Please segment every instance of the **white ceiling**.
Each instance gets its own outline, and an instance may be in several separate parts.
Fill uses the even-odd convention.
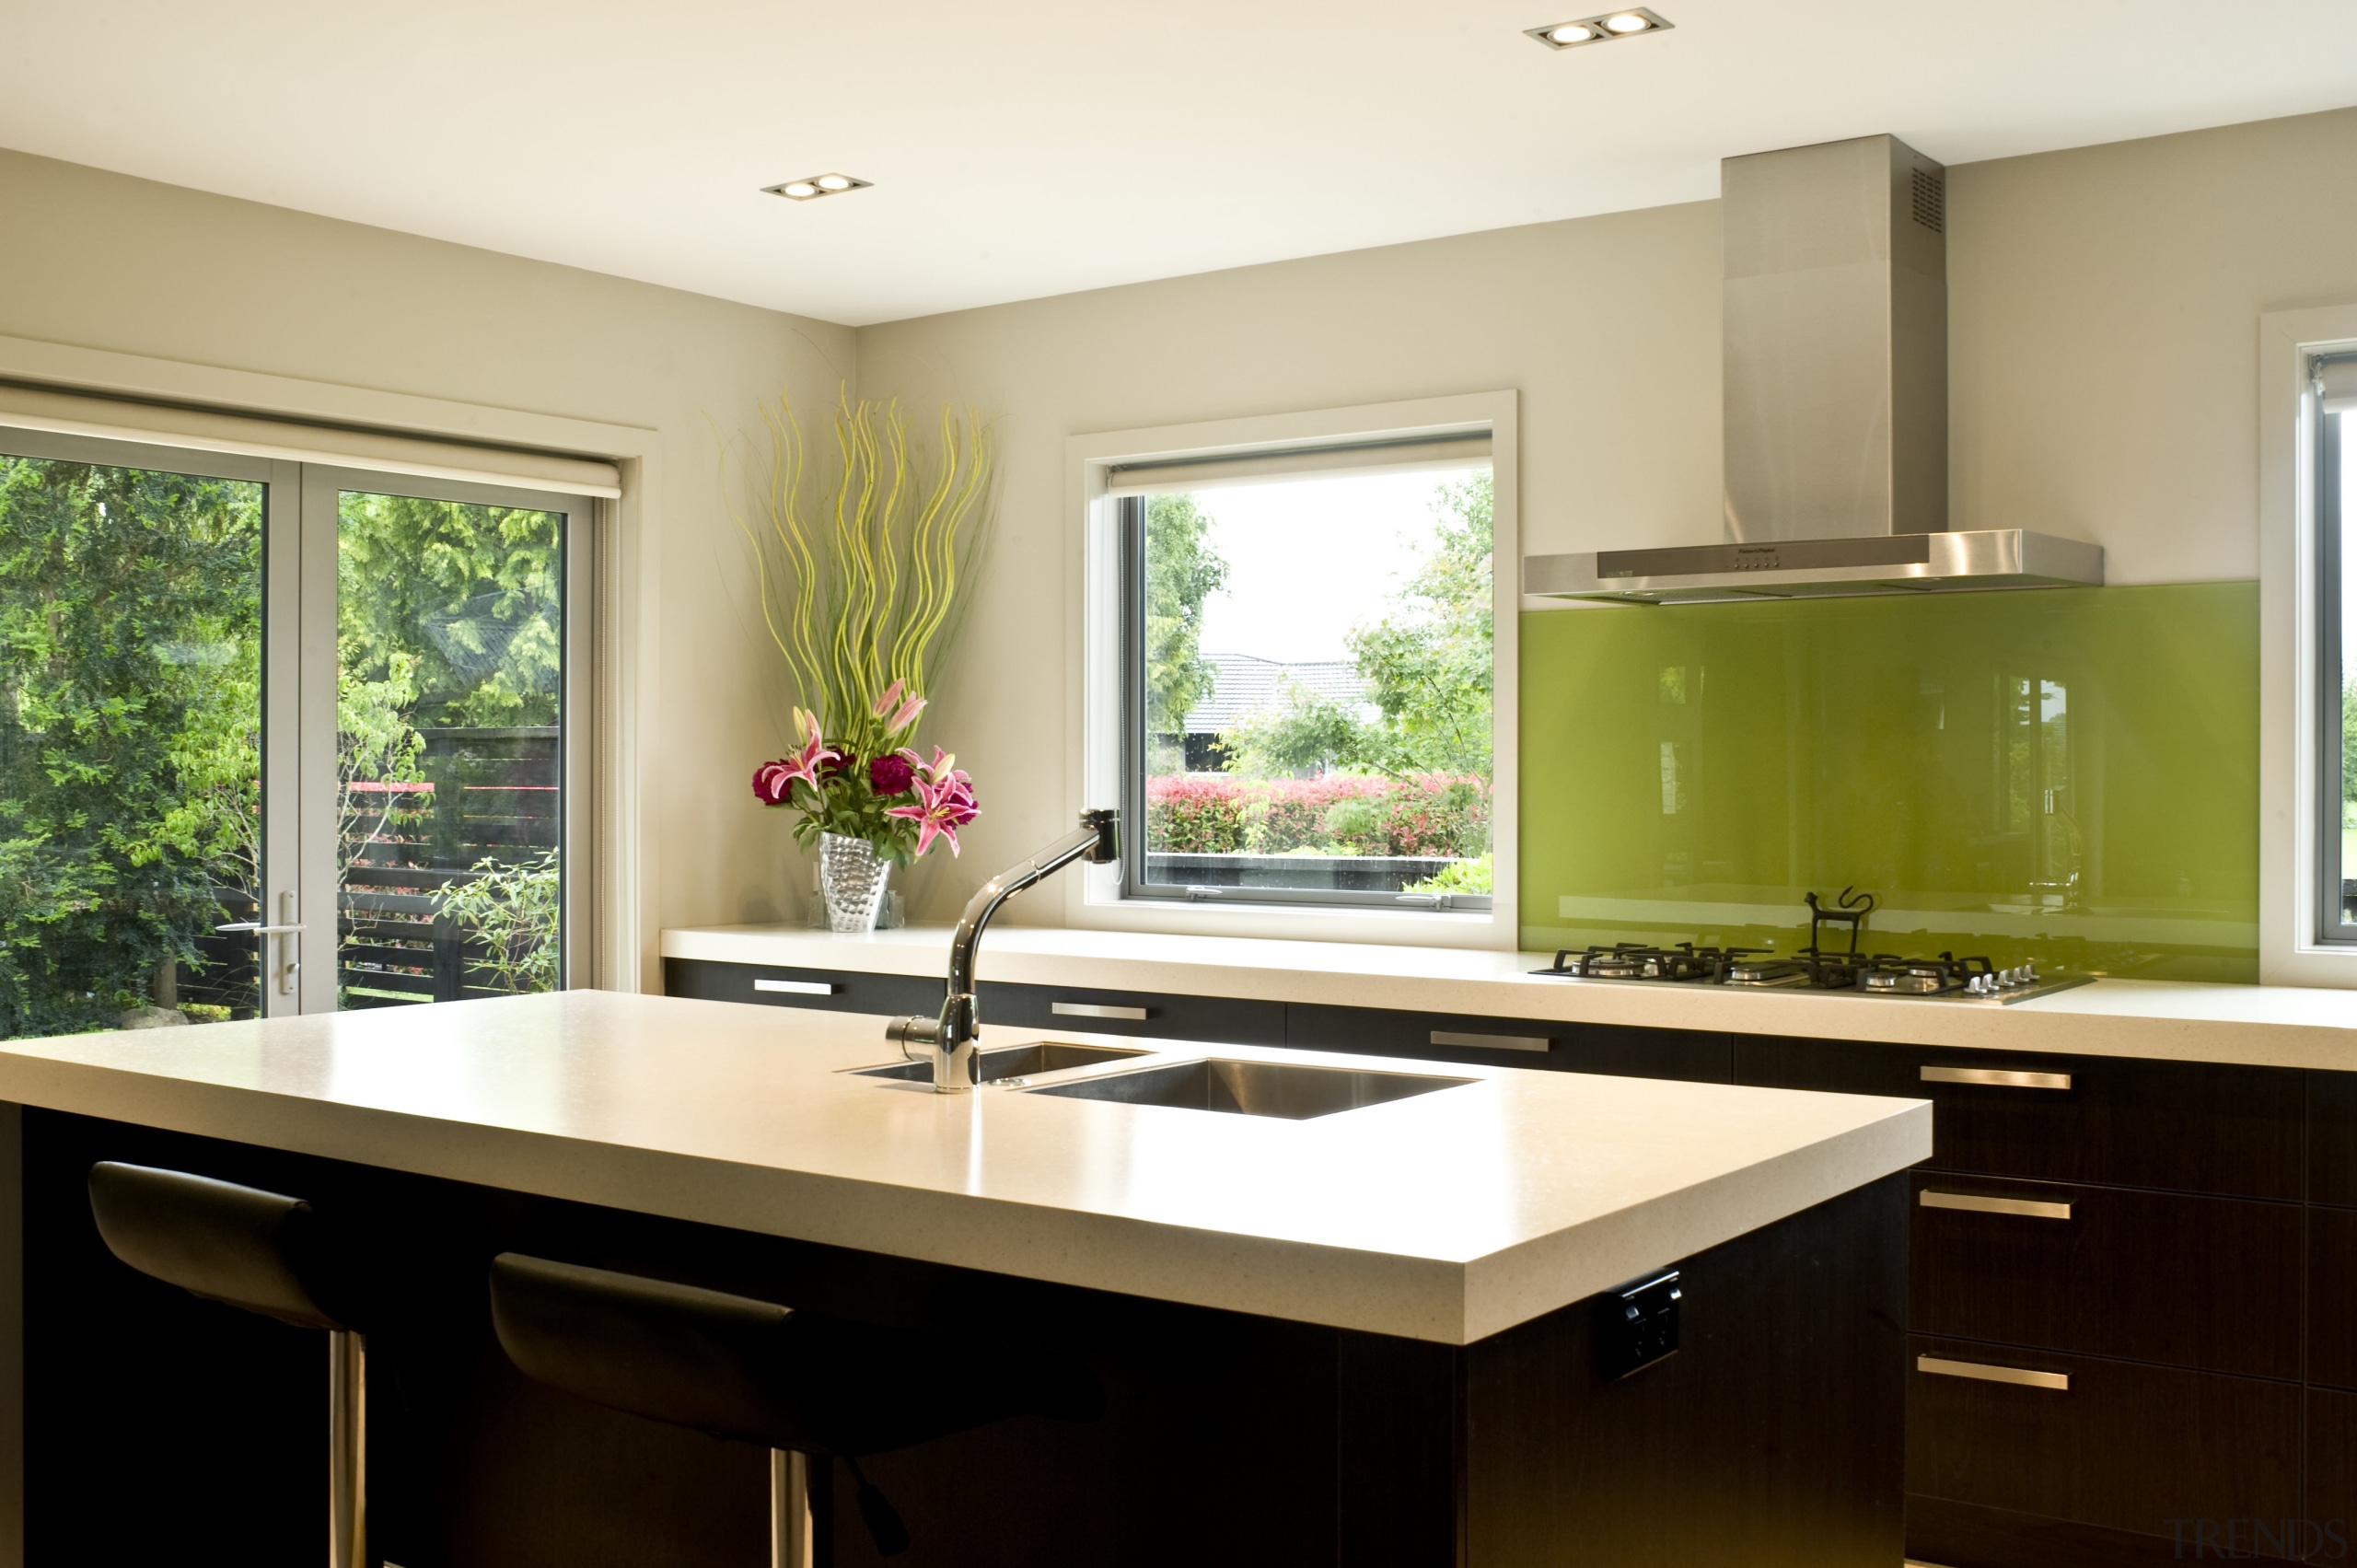
[[[306,0],[0,0],[0,146],[854,324],[1241,264],[1708,197],[1723,156],[1887,131],[1950,164],[2357,104],[2357,6],[2349,0],[2058,0],[1995,6],[1951,0],[1655,0],[1677,30],[1556,53],[1519,30],[1592,12],[1578,0],[405,0],[392,6]],[[874,189],[801,204],[760,193],[761,185],[834,168],[876,181]]]

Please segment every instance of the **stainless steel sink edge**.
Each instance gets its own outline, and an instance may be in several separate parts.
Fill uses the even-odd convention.
[[[1397,1102],[1487,1081],[1489,1074],[1447,1071],[1443,1063],[1389,1064],[1378,1067],[1328,1062],[1271,1061],[1253,1057],[1222,1056],[1213,1048],[1205,1054],[1174,1052],[1065,1075],[1056,1083],[1028,1086],[1021,1092],[1152,1108],[1304,1121]],[[1133,1082],[1138,1086],[1125,1095],[1122,1085]]]
[[[976,1085],[977,1089],[1017,1089],[1108,1071],[1129,1071],[1187,1048],[1177,1046],[1104,1046],[1045,1037],[988,1048],[977,1052],[978,1067],[1007,1054],[1051,1047],[1103,1053],[1107,1060],[1078,1063],[1062,1067],[1034,1069],[1023,1074],[985,1079]],[[875,1063],[834,1070],[838,1075],[865,1077],[877,1083],[897,1086],[912,1083],[930,1088],[929,1064],[922,1061],[904,1060]]]

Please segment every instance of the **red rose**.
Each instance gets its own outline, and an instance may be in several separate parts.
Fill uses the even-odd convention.
[[[762,764],[755,772],[752,783],[753,793],[764,806],[776,806],[787,803],[796,774],[788,761],[781,760]]]
[[[886,755],[872,760],[867,766],[873,793],[879,797],[899,796],[907,792],[913,782],[914,769],[906,759],[898,755]]]

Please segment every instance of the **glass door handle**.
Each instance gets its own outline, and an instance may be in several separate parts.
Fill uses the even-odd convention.
[[[267,968],[267,942],[270,937],[294,938],[306,930],[306,924],[296,918],[296,894],[288,891],[279,894],[279,921],[275,924],[251,921],[216,925],[214,929],[219,934],[252,932],[257,937],[260,961]],[[282,995],[295,995],[296,977],[300,967],[292,941],[282,940],[278,972],[279,991]]]

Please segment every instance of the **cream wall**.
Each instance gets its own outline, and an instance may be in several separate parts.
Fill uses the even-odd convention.
[[[982,783],[988,813],[970,833],[971,855],[995,867],[1061,830],[1075,739],[1065,733],[1068,634],[1064,439],[1074,434],[1504,388],[1521,392],[1523,548],[1532,552],[1710,540],[1719,536],[1719,229],[1715,203],[1614,215],[1237,270],[868,327],[859,332],[861,389],[929,403],[948,396],[998,415],[1004,447],[1002,537],[957,677],[940,694],[943,723]],[[2357,298],[2357,110],[1955,168],[1949,199],[1953,527],[2035,527],[2102,542],[2116,584],[2253,578],[2257,502],[2255,320],[2262,311]],[[916,886],[926,916],[953,912],[949,886],[935,866]],[[1011,917],[1054,923],[1060,905],[1041,899]]]
[[[722,511],[709,414],[731,428],[783,389],[805,403],[824,402],[854,366],[850,329],[606,276],[0,151],[0,335],[655,430],[651,534],[641,563],[654,588],[646,643],[656,661],[653,688],[643,693],[640,790],[644,810],[642,982],[659,987],[653,946],[662,925],[772,918],[798,908],[799,863],[781,817],[756,808],[747,784],[754,762],[777,751],[784,693],[774,690],[742,591],[743,543]]]
[[[1955,527],[2029,526],[2104,544],[2110,581],[2131,583],[2247,579],[2258,576],[2258,317],[2268,312],[2357,300],[2357,109],[1972,165],[1952,170],[1949,191],[1952,493]]]
[[[949,397],[997,415],[1004,459],[998,540],[961,656],[939,694],[943,731],[978,778],[985,814],[969,832],[968,868],[920,868],[919,913],[946,918],[975,871],[1017,859],[1067,828],[1068,781],[1078,777],[1077,738],[1066,734],[1069,633],[1065,437],[1076,434],[1514,388],[1522,397],[1521,517],[1526,549],[1569,550],[1580,540],[1690,540],[1714,528],[1718,505],[1718,226],[1715,203],[1668,207],[1266,265],[865,328],[860,333],[862,390],[929,405]],[[1005,918],[1058,923],[1061,901],[1035,894]]]
[[[742,547],[722,514],[704,414],[732,424],[780,389],[810,407],[855,366],[861,390],[929,407],[949,398],[996,417],[1004,447],[998,540],[956,672],[938,694],[939,731],[983,781],[985,811],[960,862],[935,855],[910,882],[921,915],[946,916],[976,880],[1062,830],[1077,738],[1065,734],[1071,637],[1063,442],[1072,434],[1499,389],[1521,394],[1523,541],[1533,552],[1713,538],[1718,516],[1718,228],[1715,203],[1680,205],[1260,266],[852,330],[623,281],[0,151],[0,334],[655,428],[660,433],[655,684],[644,748],[653,882],[650,927],[799,915],[801,868],[781,817],[751,807],[743,776],[780,744],[783,704],[742,579]],[[1950,175],[1952,487],[1956,526],[2032,525],[2103,542],[2115,583],[2255,576],[2255,318],[2263,311],[2357,299],[2357,110],[1957,168]],[[1059,904],[1037,899],[1012,918],[1054,921]]]

